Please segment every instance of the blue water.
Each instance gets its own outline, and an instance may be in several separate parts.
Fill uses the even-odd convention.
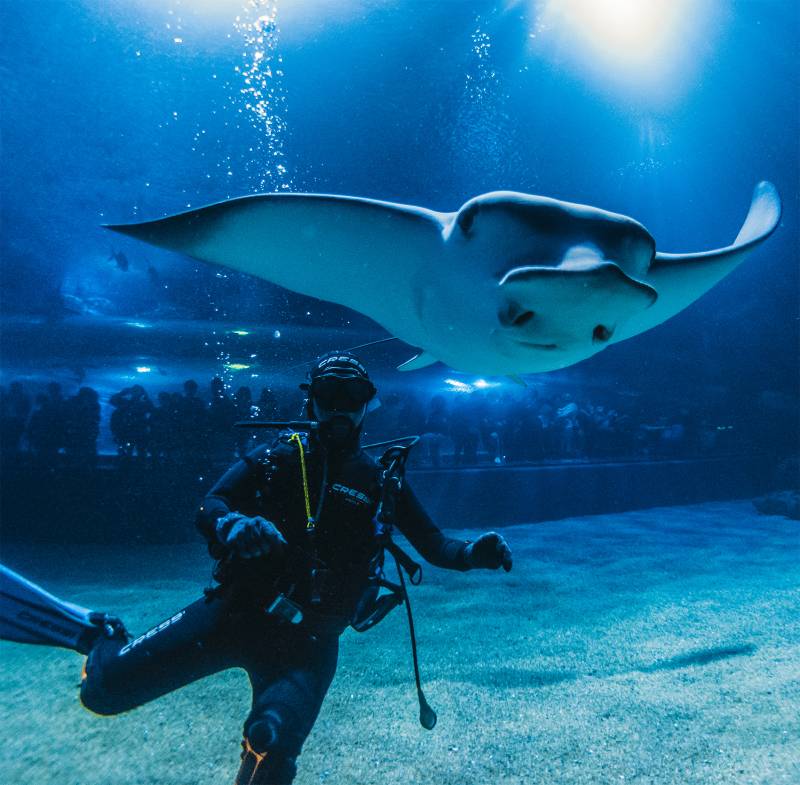
[[[381,406],[366,417],[366,440],[425,433],[411,461],[413,484],[437,523],[463,537],[506,525],[518,559],[511,575],[433,573],[420,590],[420,634],[442,723],[436,735],[419,740],[401,624],[377,642],[345,637],[345,668],[305,754],[300,781],[395,783],[436,773],[436,782],[602,782],[797,782],[797,614],[795,521],[758,517],[751,496],[797,487],[800,439],[800,5],[791,1],[453,0],[122,0],[0,4],[0,454],[3,530],[15,566],[75,600],[117,608],[141,628],[196,596],[209,566],[192,526],[193,508],[213,481],[254,440],[230,427],[237,417],[298,417],[305,367],[319,353],[391,337],[362,314],[114,235],[101,225],[147,220],[237,196],[271,191],[349,194],[455,212],[469,198],[494,190],[515,190],[599,207],[640,220],[665,252],[691,252],[731,244],[759,180],[774,182],[785,208],[776,233],[720,284],[667,323],[564,370],[513,380],[462,373],[440,364],[404,375],[395,371],[416,349],[391,339],[359,350],[378,387]],[[220,781],[233,775],[246,687],[219,680],[207,692],[182,691],[119,722],[117,739],[62,690],[70,655],[7,645],[6,697],[13,747],[0,763],[8,782],[29,775],[125,782]],[[200,765],[165,733],[164,704],[212,742]],[[370,690],[383,723],[369,721],[352,695]],[[48,738],[57,767],[39,756],[40,738]],[[403,718],[387,719],[402,686]],[[197,380],[199,409],[183,385]],[[146,748],[140,771],[129,762]],[[233,706],[219,725],[218,706]]]
[[[529,377],[541,419],[552,421],[573,398],[585,412],[599,405],[628,417],[639,431],[639,445],[621,451],[650,457],[653,429],[702,423],[706,441],[724,438],[740,450],[795,454],[798,441],[798,205],[800,114],[797,65],[800,16],[795,3],[641,4],[651,15],[624,2],[394,3],[166,2],[119,0],[104,4],[3,4],[2,9],[2,286],[2,384],[22,383],[29,417],[34,397],[55,381],[67,398],[86,385],[99,393],[99,452],[114,454],[119,445],[110,428],[112,395],[138,382],[155,403],[158,392],[179,392],[185,379],[196,378],[207,401],[211,377],[221,375],[231,396],[242,386],[276,391],[292,417],[301,403],[295,387],[309,359],[333,346],[348,347],[387,337],[382,328],[355,312],[111,235],[100,224],[152,218],[238,195],[273,190],[353,194],[453,211],[475,194],[503,188],[541,194],[629,214],[646,225],[662,251],[695,251],[731,243],[743,219],[754,183],[766,178],[776,184],[784,202],[783,221],[770,241],[713,290],[670,322],[563,371]],[[487,433],[518,417],[527,395],[506,379],[481,380],[437,366],[404,376],[393,370],[415,351],[396,340],[365,349],[363,357],[385,393],[412,400],[423,429],[434,395],[444,394],[447,420],[482,417],[487,406],[500,409]],[[573,440],[558,423],[557,444],[531,457],[593,457],[586,433]],[[514,460],[513,451],[481,433],[478,451],[487,462]]]

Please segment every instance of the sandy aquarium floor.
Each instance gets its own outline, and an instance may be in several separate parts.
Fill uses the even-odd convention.
[[[782,517],[758,517],[749,503],[734,502],[589,517],[504,529],[516,556],[510,575],[481,571],[463,574],[427,567],[424,582],[412,594],[425,690],[440,719],[432,733],[419,726],[405,616],[401,608],[369,634],[344,634],[339,671],[299,762],[298,785],[429,783],[455,785],[554,783],[800,783],[800,526]],[[99,718],[82,709],[76,697],[82,658],[72,652],[0,643],[3,745],[0,754],[0,784],[13,785],[220,785],[234,781],[241,725],[250,704],[246,676],[237,670],[217,675],[121,717]],[[133,631],[141,631],[197,597],[210,567],[200,545],[111,549],[4,548],[2,560],[74,602],[118,612]]]

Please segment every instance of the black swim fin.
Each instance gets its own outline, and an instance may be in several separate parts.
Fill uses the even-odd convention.
[[[19,642],[61,647],[87,654],[99,636],[113,637],[127,634],[124,627],[119,619],[61,600],[3,565],[0,565],[0,639]]]

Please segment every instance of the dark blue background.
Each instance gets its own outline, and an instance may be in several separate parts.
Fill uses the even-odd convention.
[[[561,374],[573,385],[605,384],[691,396],[716,395],[736,409],[764,389],[798,398],[798,181],[800,12],[796,3],[776,1],[690,4],[668,58],[674,58],[663,85],[640,85],[612,64],[581,67],[587,56],[575,38],[545,23],[545,3],[416,2],[282,3],[278,15],[288,133],[284,141],[290,184],[297,190],[358,194],[452,211],[474,194],[501,188],[539,193],[630,214],[648,226],[662,251],[691,251],[726,245],[736,236],[756,181],[770,179],[785,201],[782,226],[771,240],[723,283],[671,322]],[[159,365],[159,385],[217,371],[215,322],[252,328],[267,324],[259,353],[261,378],[275,376],[336,340],[358,342],[384,336],[369,320],[239,276],[215,277],[215,270],[107,235],[98,224],[154,216],[254,190],[250,149],[257,136],[235,99],[243,43],[232,26],[235,2],[212,14],[179,5],[116,0],[109,3],[0,3],[2,46],[2,257],[3,379],[72,378],[75,368],[104,393],[129,383],[137,364]],[[367,353],[373,366],[386,372],[409,355],[406,347],[390,344]],[[441,366],[413,377],[413,383],[430,390],[447,375]],[[479,61],[473,41],[477,29],[490,35],[489,57]],[[131,260],[127,273],[107,259],[113,248]],[[480,101],[464,88],[468,74],[484,88]],[[336,326],[353,330],[340,340],[326,331]],[[244,347],[224,337],[234,360]],[[174,22],[180,16],[182,44],[174,44]]]

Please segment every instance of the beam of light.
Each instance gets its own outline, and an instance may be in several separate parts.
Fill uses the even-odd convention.
[[[249,335],[249,331],[245,330],[231,330],[230,333],[236,335],[241,336],[245,336]]]
[[[496,381],[488,381],[482,378],[476,380],[473,384],[475,388],[480,389],[495,388],[501,386],[501,383]]]
[[[691,70],[697,68],[709,50],[710,20],[716,0],[547,0],[538,17],[537,32],[530,37],[537,43],[554,46],[554,55],[559,62],[570,62],[591,73],[606,87],[616,82],[663,92],[685,87]]]
[[[151,368],[147,366],[137,366],[136,369],[137,373],[149,373],[151,372]]]
[[[226,370],[233,371],[247,370],[251,367],[249,364],[237,363],[228,363],[224,366]]]

